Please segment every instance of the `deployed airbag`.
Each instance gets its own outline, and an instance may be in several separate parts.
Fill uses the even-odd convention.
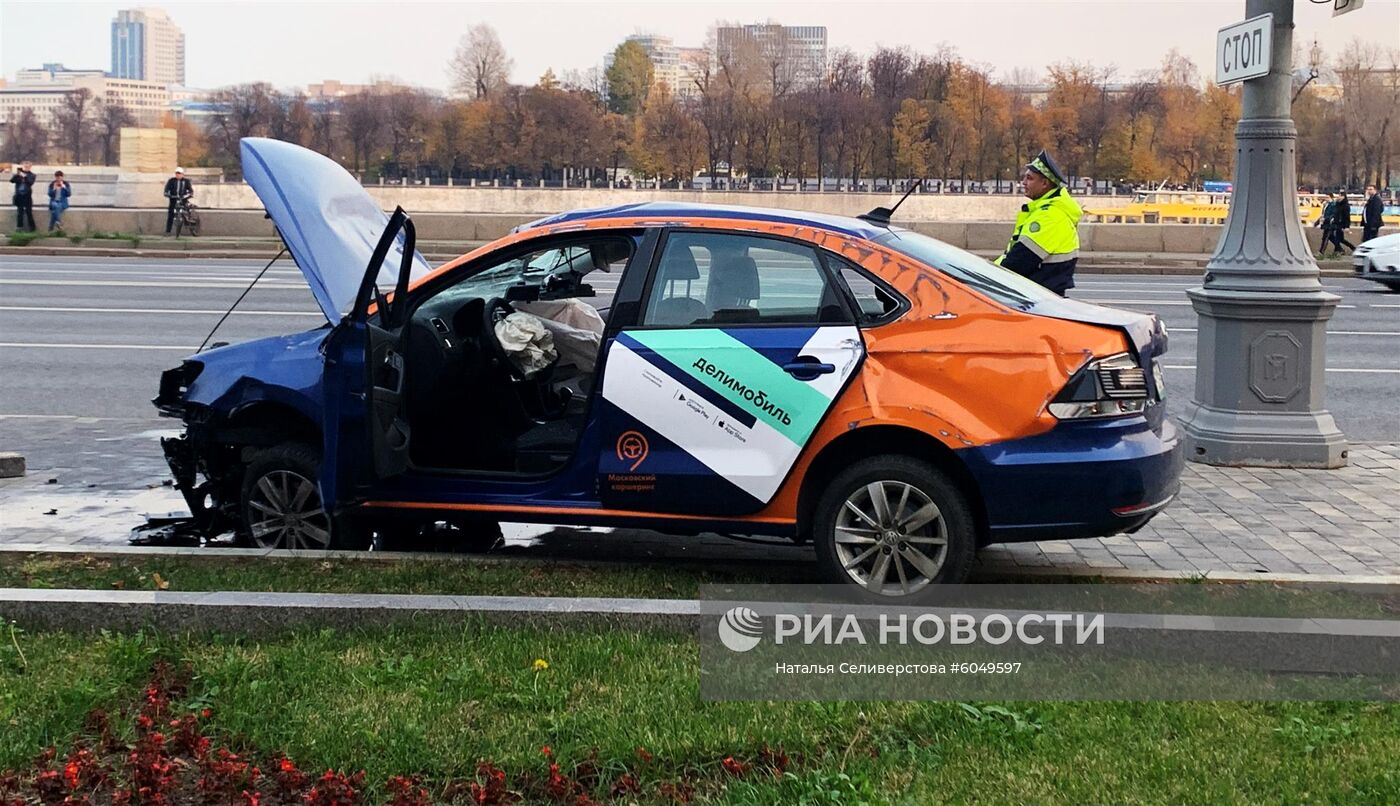
[[[516,310],[540,317],[544,326],[551,333],[561,364],[573,366],[583,373],[592,373],[595,367],[605,326],[604,321],[595,308],[577,299],[542,301],[515,304]]]
[[[515,311],[494,324],[494,334],[509,359],[524,378],[530,378],[552,365],[559,357],[552,334],[540,318],[529,313]]]

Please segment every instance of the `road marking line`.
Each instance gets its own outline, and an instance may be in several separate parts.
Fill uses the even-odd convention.
[[[130,314],[223,315],[225,310],[164,309],[160,308],[119,308],[0,306],[0,311],[54,312],[61,313],[109,313]],[[312,317],[325,318],[322,312],[290,311],[233,310],[232,315],[281,316]]]
[[[1395,369],[1381,368],[1346,368],[1326,367],[1325,372],[1350,373],[1381,374],[1400,374],[1400,368]],[[1194,370],[1198,367],[1194,365],[1171,365],[1163,364],[1163,369],[1176,370]]]
[[[1193,304],[1190,300],[1182,301],[1156,300],[1128,299],[1071,298],[1083,302],[1112,306],[1133,305],[1152,306],[1156,305],[1173,306],[1184,306]],[[1345,309],[1353,309],[1358,307],[1357,305],[1339,304],[1336,308]],[[1386,306],[1370,306],[1374,307],[1388,307]],[[1400,305],[1396,305],[1391,307],[1400,307]]]
[[[110,349],[133,350],[178,351],[192,353],[198,348],[189,346],[159,345],[102,344],[62,343],[35,343],[13,342],[0,342],[0,348],[31,349]]]

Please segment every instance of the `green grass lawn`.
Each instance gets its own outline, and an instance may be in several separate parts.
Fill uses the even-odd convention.
[[[0,587],[21,587],[146,590],[156,589],[194,591],[216,590],[558,596],[598,596],[672,598],[694,598],[701,584],[726,584],[816,581],[814,563],[786,566],[768,563],[743,570],[732,564],[670,562],[664,563],[587,563],[514,559],[506,562],[483,561],[469,556],[446,556],[439,559],[329,560],[298,558],[133,555],[102,558],[81,555],[0,553]]]
[[[496,766],[534,802],[548,767],[540,749],[547,745],[567,776],[586,763],[600,770],[593,797],[607,801],[609,783],[630,771],[641,787],[619,801],[664,802],[679,790],[699,800],[738,803],[1029,802],[1302,802],[1393,803],[1400,799],[1400,705],[1333,703],[997,703],[842,702],[711,703],[698,700],[698,651],[693,636],[676,632],[581,629],[569,632],[469,624],[292,633],[266,638],[0,633],[0,770],[21,768],[46,745],[67,746],[93,707],[117,711],[138,699],[157,659],[188,667],[193,676],[180,704],[186,710],[210,709],[206,731],[239,753],[286,754],[305,770],[364,770],[371,799],[384,802],[386,782],[395,775],[416,775],[436,797],[452,782],[474,778],[482,761]],[[778,749],[792,761],[783,775],[773,775],[771,758]]]

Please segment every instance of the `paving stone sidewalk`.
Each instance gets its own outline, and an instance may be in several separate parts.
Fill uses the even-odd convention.
[[[1050,571],[1272,573],[1330,576],[1400,576],[1400,444],[1353,444],[1348,466],[1337,471],[1217,467],[1187,463],[1180,497],[1139,533],[1099,539],[1000,545],[985,549],[978,560],[985,569],[1045,569]],[[183,509],[178,494],[161,484],[169,476],[160,457],[157,438],[174,430],[169,420],[19,420],[0,418],[0,446],[26,452],[31,470],[27,478],[0,481],[0,547],[125,547],[129,530],[147,515]],[[790,563],[811,561],[811,549],[732,540],[718,535],[679,537],[638,530],[587,529],[508,524],[506,553],[567,558],[651,561],[671,559]]]

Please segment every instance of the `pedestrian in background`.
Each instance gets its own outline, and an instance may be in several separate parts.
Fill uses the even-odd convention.
[[[1335,246],[1334,241],[1335,226],[1334,217],[1337,206],[1335,194],[1329,194],[1319,217],[1314,223],[1314,227],[1320,227],[1322,235],[1319,251],[1317,257],[1321,259],[1326,257],[1327,248],[1329,244],[1333,244],[1339,253],[1341,246]]]
[[[36,180],[36,175],[31,171],[32,164],[28,161],[24,161],[16,171],[10,181],[14,186],[12,201],[16,209],[17,219],[16,230],[33,232],[36,228],[33,216],[32,204],[33,186]]]
[[[165,231],[167,235],[171,234],[177,207],[185,200],[193,197],[192,185],[189,179],[185,178],[182,167],[176,167],[174,175],[165,183],[164,194],[168,201],[168,211]]]
[[[1367,197],[1362,214],[1362,222],[1363,234],[1361,239],[1362,243],[1377,237],[1383,222],[1384,203],[1379,194],[1376,186],[1369,184],[1366,188]]]
[[[1069,193],[1065,176],[1046,152],[1042,150],[1023,170],[1022,183],[1024,194],[1032,201],[1022,205],[1010,240],[1002,255],[995,259],[995,263],[1027,278],[1062,296],[1074,285],[1073,276],[1079,249],[1077,226],[1083,211]]]
[[[1345,239],[1345,234],[1352,224],[1350,205],[1345,190],[1336,192],[1336,205],[1333,217],[1333,241],[1336,256],[1342,254],[1340,248],[1344,245],[1349,250],[1354,252],[1355,246]]]
[[[65,180],[64,174],[61,170],[55,172],[55,177],[48,187],[49,209],[50,214],[49,231],[52,232],[62,228],[62,216],[69,206],[69,200],[71,196],[71,187]]]

